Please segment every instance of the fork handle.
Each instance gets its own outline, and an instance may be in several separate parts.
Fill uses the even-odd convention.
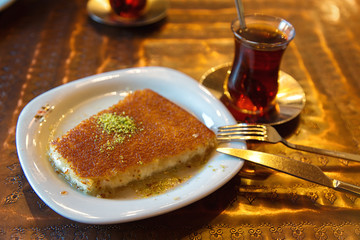
[[[330,156],[340,158],[346,159],[348,160],[360,162],[360,155],[356,154],[347,153],[343,152],[334,151],[323,149],[300,145],[291,143],[285,140],[283,140],[282,143],[291,148],[304,151],[316,153]]]
[[[360,187],[352,184],[348,183],[333,179],[334,185],[334,189],[345,192],[351,193],[357,195],[359,198],[360,196]]]

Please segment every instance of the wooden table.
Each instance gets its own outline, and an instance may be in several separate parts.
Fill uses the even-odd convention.
[[[237,16],[233,0],[171,0],[167,19],[150,26],[135,28],[122,28],[106,26],[93,21],[87,16],[85,0],[50,1],[46,0],[18,0],[0,13],[0,239],[360,239],[360,199],[350,194],[345,194],[276,172],[247,164],[240,173],[224,186],[209,196],[179,210],[160,216],[133,222],[114,225],[86,225],[69,220],[57,214],[41,201],[28,183],[20,166],[15,143],[15,129],[19,113],[31,99],[57,86],[94,74],[120,69],[143,66],[163,66],[179,70],[197,80],[211,67],[232,61],[234,45],[229,23]],[[278,127],[279,131],[291,142],[323,148],[359,153],[360,133],[360,1],[312,0],[303,1],[281,0],[244,0],[246,14],[256,12],[283,17],[295,26],[296,36],[285,53],[281,69],[296,78],[306,93],[306,105],[300,116],[291,122]],[[249,143],[248,148],[283,155],[321,167],[328,176],[360,185],[360,164],[343,160],[289,149],[281,144]]]

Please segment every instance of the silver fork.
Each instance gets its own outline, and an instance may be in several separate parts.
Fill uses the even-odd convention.
[[[224,126],[218,128],[217,135],[217,139],[220,141],[237,141],[250,140],[263,141],[272,143],[276,143],[280,142],[289,147],[295,149],[310,152],[341,158],[354,161],[360,162],[360,155],[342,152],[333,151],[295,144],[291,143],[282,138],[275,128],[269,125],[263,124],[254,124],[240,123],[240,124]]]

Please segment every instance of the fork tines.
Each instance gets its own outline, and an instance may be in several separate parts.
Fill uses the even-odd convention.
[[[219,127],[217,133],[217,139],[220,141],[229,141],[240,140],[238,141],[247,140],[258,140],[263,141],[265,138],[267,133],[266,126],[257,124],[255,124],[240,123],[238,124]]]

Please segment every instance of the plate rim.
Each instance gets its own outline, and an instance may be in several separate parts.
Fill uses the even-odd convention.
[[[5,1],[0,1],[0,12],[4,10],[14,3],[16,0],[3,0]]]
[[[43,93],[33,99],[24,107],[19,115],[16,127],[16,147],[20,163],[24,173],[29,183],[38,196],[53,210],[59,214],[65,217],[78,222],[94,224],[108,224],[135,221],[163,214],[183,207],[201,199],[215,191],[228,182],[243,166],[243,161],[235,158],[232,159],[239,162],[236,167],[216,188],[206,191],[202,194],[198,195],[187,200],[180,200],[156,211],[152,211],[146,214],[142,213],[120,218],[109,217],[105,219],[93,218],[88,218],[81,215],[72,215],[67,212],[62,211],[63,209],[49,200],[40,190],[34,179],[33,172],[27,167],[34,163],[34,158],[27,156],[27,149],[24,148],[23,143],[23,137],[32,129],[24,129],[24,126],[28,126],[33,119],[26,119],[38,109],[33,107],[40,103],[43,99],[54,98],[54,94],[65,90],[68,88],[75,86],[80,87],[91,85],[98,82],[119,78],[133,74],[137,75],[151,72],[152,74],[157,73],[165,73],[174,74],[183,78],[181,82],[186,82],[185,85],[190,83],[197,86],[198,90],[199,91],[212,101],[215,101],[218,105],[222,106],[222,111],[227,113],[228,119],[225,121],[235,122],[235,120],[223,105],[205,88],[195,80],[184,74],[176,70],[163,67],[138,67],[119,70],[98,74],[75,80],[66,84],[58,86]],[[107,202],[112,204],[113,201],[120,201],[115,199],[98,199],[91,196],[85,196],[85,198],[90,197],[98,204],[98,202]],[[132,202],[140,202],[144,199],[132,199]],[[246,148],[246,146],[243,142],[240,147]],[[226,156],[226,159],[231,159],[231,157]],[[160,194],[157,198],[161,198]],[[33,162],[26,162],[31,160]]]

